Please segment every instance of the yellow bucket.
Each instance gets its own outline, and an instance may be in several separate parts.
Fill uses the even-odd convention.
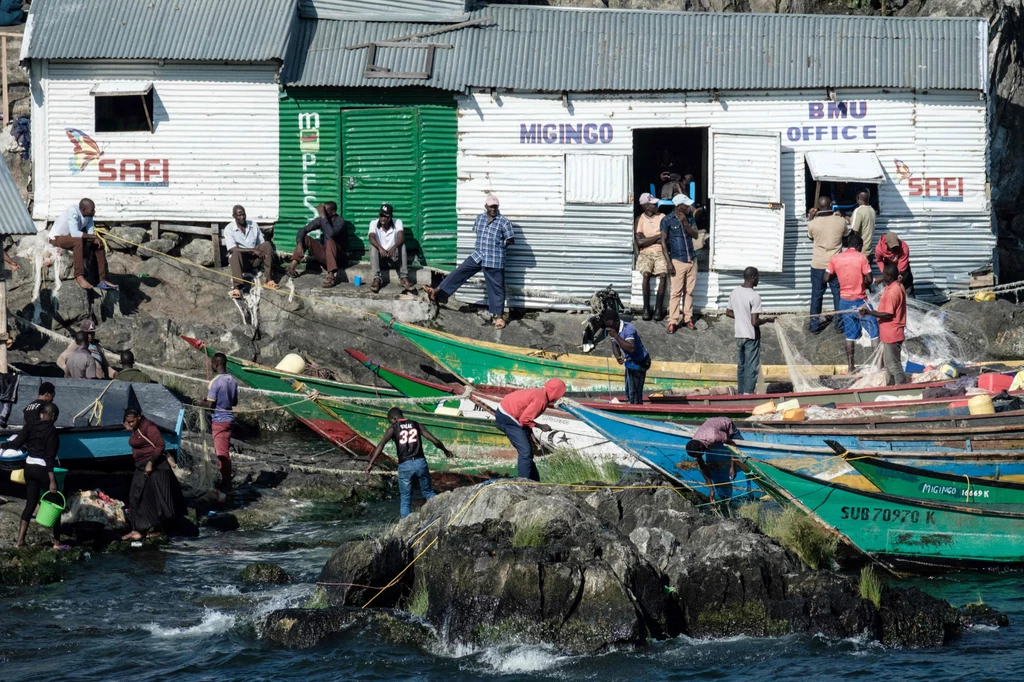
[[[294,353],[289,353],[274,368],[280,371],[299,375],[303,374],[306,368],[306,363],[302,357]]]
[[[976,415],[995,414],[992,398],[988,395],[978,395],[968,399],[968,407],[971,415]]]

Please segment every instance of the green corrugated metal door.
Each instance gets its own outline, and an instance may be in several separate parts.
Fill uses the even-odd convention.
[[[403,221],[408,245],[415,251],[415,240],[421,233],[419,194],[418,114],[415,108],[379,108],[349,109],[341,111],[341,215],[356,226],[350,247],[355,253],[369,246],[367,238],[369,222],[377,217],[382,203],[393,204],[395,218]]]
[[[455,265],[457,216],[455,203],[457,175],[456,165],[457,153],[457,119],[451,107],[425,106],[419,108],[420,116],[420,168],[421,180],[419,184],[422,228],[420,244],[425,262],[434,267],[450,269]]]

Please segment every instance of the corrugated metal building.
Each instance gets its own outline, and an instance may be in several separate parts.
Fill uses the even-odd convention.
[[[694,175],[697,200],[710,206],[710,245],[700,265],[697,304],[721,309],[746,264],[761,268],[760,294],[773,309],[804,307],[808,300],[811,244],[806,235],[806,214],[818,185],[845,198],[861,187],[870,187],[879,212],[876,237],[895,229],[910,245],[918,292],[929,295],[967,286],[971,270],[991,264],[994,244],[987,172],[987,24],[981,19],[926,19],[598,10],[495,6],[472,10],[448,25],[429,22],[317,21],[303,56],[287,65],[288,83],[329,88],[362,88],[409,93],[424,88],[456,93],[458,108],[458,259],[473,250],[472,222],[488,192],[496,192],[518,231],[507,274],[509,285],[527,293],[509,296],[512,305],[567,306],[608,284],[639,294],[631,238],[637,198],[667,167]],[[812,152],[819,155],[813,172],[807,158]],[[466,297],[479,301],[479,291],[466,291]]]
[[[22,56],[32,75],[32,123],[36,219],[53,219],[67,206],[87,195],[97,203],[97,217],[103,220],[151,220],[193,222],[228,222],[232,204],[245,204],[251,219],[274,223],[278,212],[278,135],[266,134],[278,127],[278,75],[298,19],[297,0],[74,0],[34,0],[29,16]]]

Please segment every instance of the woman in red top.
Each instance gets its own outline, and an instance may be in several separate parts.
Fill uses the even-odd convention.
[[[172,468],[176,466],[173,458],[165,454],[165,444],[159,429],[153,422],[143,417],[137,408],[129,408],[125,413],[124,425],[131,434],[129,440],[135,465],[135,472],[129,495],[130,514],[133,530],[121,538],[127,540],[140,540],[144,537],[150,537],[160,534],[151,532],[156,527],[187,515],[186,503]]]
[[[869,315],[879,320],[879,338],[882,345],[882,361],[886,374],[887,386],[907,384],[907,378],[903,368],[901,355],[903,343],[905,339],[906,315],[906,293],[900,281],[900,275],[897,264],[889,262],[885,265],[882,272],[882,282],[886,285],[879,302],[877,310],[871,310],[865,306],[859,309],[860,316]]]

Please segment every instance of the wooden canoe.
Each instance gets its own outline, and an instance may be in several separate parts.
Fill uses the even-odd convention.
[[[748,457],[739,465],[781,504],[795,506],[852,546],[880,561],[922,572],[930,572],[937,569],[976,566],[1006,566],[1024,563],[1024,512],[1000,510],[912,499],[879,492],[870,492],[831,482]]]
[[[1024,484],[1016,482],[929,471],[871,457],[851,456],[846,461],[883,493],[912,499],[938,502],[972,507],[1002,509],[1024,512]]]

